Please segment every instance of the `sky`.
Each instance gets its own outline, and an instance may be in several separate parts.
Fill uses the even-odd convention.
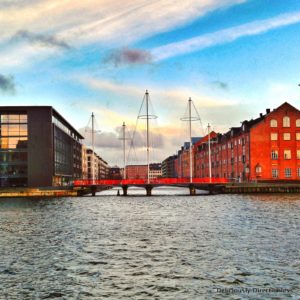
[[[257,117],[268,108],[274,109],[286,101],[300,109],[300,0],[188,0],[182,1],[172,0],[123,0],[0,0],[0,105],[51,105],[58,111],[78,130],[87,138],[83,142],[90,146],[90,116],[93,111],[96,119],[96,151],[112,165],[123,165],[120,128],[124,121],[127,126],[127,136],[134,136],[134,149],[127,140],[127,153],[128,163],[145,163],[145,120],[137,118],[145,92],[149,91],[151,105],[150,112],[158,117],[150,121],[151,135],[151,161],[160,161],[179,150],[182,144],[188,140],[187,123],[180,120],[186,114],[187,100],[191,97],[197,110],[192,115],[200,119],[192,123],[193,136],[204,136],[208,122],[216,132],[225,133],[231,126],[239,126],[241,121]]]

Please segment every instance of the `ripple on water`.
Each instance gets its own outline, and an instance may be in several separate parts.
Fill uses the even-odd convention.
[[[263,295],[270,298],[279,299],[289,298],[296,299],[299,295],[300,203],[298,195],[262,195],[248,196],[226,195],[187,197],[183,195],[187,191],[180,189],[174,191],[163,189],[164,196],[156,196],[149,198],[137,195],[138,190],[130,190],[136,197],[115,197],[116,191],[108,191],[100,197],[89,197],[62,199],[1,199],[0,204],[0,294],[6,299],[128,299],[234,299],[249,299],[245,295],[219,294],[216,289],[233,288],[286,288],[291,292]],[[257,299],[257,295],[253,294],[251,299]]]

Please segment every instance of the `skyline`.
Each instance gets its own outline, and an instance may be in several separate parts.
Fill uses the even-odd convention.
[[[300,91],[298,86],[300,75],[300,64],[297,56],[300,43],[300,3],[289,0],[280,3],[272,1],[244,0],[206,0],[199,3],[189,0],[183,3],[168,0],[151,3],[144,1],[94,1],[53,1],[24,0],[21,4],[16,1],[3,1],[0,5],[0,63],[0,85],[1,105],[51,105],[57,110],[76,128],[82,131],[87,124],[92,112],[94,112],[101,132],[98,136],[96,149],[103,158],[111,163],[122,165],[121,143],[118,139],[117,129],[124,122],[133,129],[146,88],[148,89],[158,119],[153,131],[157,142],[156,155],[158,161],[175,153],[188,138],[180,119],[184,114],[189,96],[193,99],[203,124],[211,123],[213,130],[223,133],[233,126],[239,126],[241,121],[256,117],[267,108],[274,109],[285,101],[300,108]],[[201,135],[201,128],[193,124],[195,137]]]

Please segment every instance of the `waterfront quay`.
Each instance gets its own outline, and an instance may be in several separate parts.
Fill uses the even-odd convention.
[[[282,183],[247,183],[249,184],[241,183],[227,183],[225,184],[197,184],[177,185],[169,186],[175,188],[177,187],[186,190],[186,195],[195,196],[200,196],[222,194],[266,194],[273,193],[271,194],[282,193],[300,193],[300,184]],[[47,198],[60,197],[78,197],[91,195],[94,196],[100,196],[108,190],[112,189],[114,186],[111,185],[93,185],[89,186],[77,186],[61,188],[12,188],[0,189],[0,198],[22,198],[27,197],[32,198],[49,197]],[[130,187],[142,187],[146,192],[141,191],[140,195],[152,196],[154,191],[158,188],[163,186],[167,188],[168,186],[158,185],[131,185],[133,186],[128,185],[119,185],[115,187],[120,187],[122,192],[118,189],[114,190],[116,195],[121,196],[132,196]]]

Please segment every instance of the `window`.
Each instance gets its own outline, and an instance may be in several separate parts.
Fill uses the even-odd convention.
[[[279,174],[278,169],[272,169],[272,178],[278,178],[279,176]]]
[[[290,118],[288,116],[284,116],[286,117],[283,117],[283,127],[290,127]]]
[[[297,152],[297,159],[300,159],[300,150],[297,150],[296,154]]]
[[[285,168],[285,176],[286,178],[290,178],[292,175],[291,168]]]
[[[277,120],[273,119],[271,120],[270,121],[270,127],[277,127]]]
[[[291,138],[290,133],[284,133],[283,135],[283,139],[286,140],[290,140]]]
[[[273,160],[278,159],[278,151],[276,150],[272,150],[271,153],[271,159],[275,159]]]
[[[271,140],[276,141],[274,140],[278,140],[278,134],[276,133],[271,133]]]
[[[296,122],[296,127],[300,127],[300,119],[297,119]]]
[[[284,159],[291,159],[291,150],[284,150]]]
[[[300,168],[297,168],[297,177],[300,177]]]

